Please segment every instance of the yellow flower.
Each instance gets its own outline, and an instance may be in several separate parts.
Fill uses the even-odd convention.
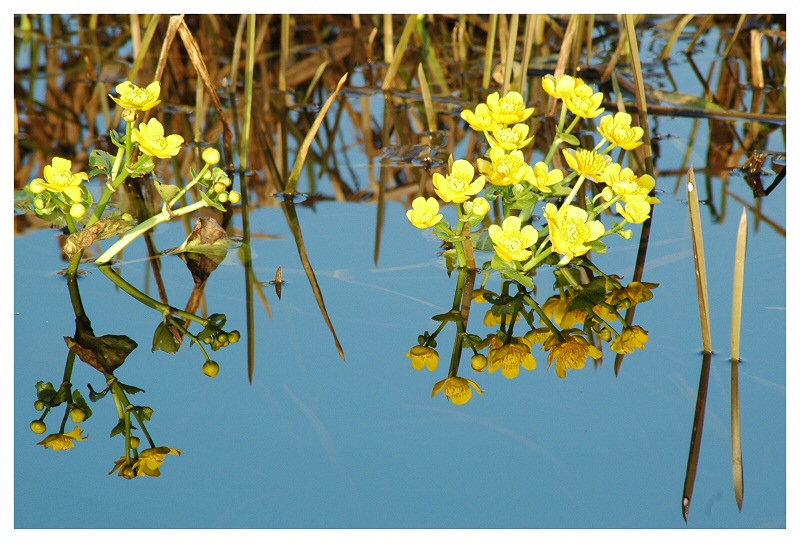
[[[494,314],[490,308],[486,313],[483,321],[485,326],[492,328],[501,324],[504,316],[506,317],[507,324],[510,319],[508,314]],[[521,315],[517,314],[515,321],[516,322],[520,321]],[[503,344],[498,340],[497,346]]]
[[[569,205],[565,208],[559,209],[552,203],[548,203],[545,208],[545,217],[547,218],[553,250],[558,253],[572,258],[583,255],[591,249],[586,243],[599,239],[604,234],[605,229],[602,223],[596,220],[588,220],[588,213],[584,210],[575,206]]]
[[[492,130],[487,133],[488,140],[492,146],[499,146],[508,151],[520,149],[526,146],[533,140],[533,136],[528,137],[529,127],[524,124],[516,124],[511,127],[496,125]]]
[[[644,345],[649,341],[648,332],[638,325],[634,325],[624,329],[616,339],[611,343],[610,348],[615,352],[621,354],[630,354],[637,348],[644,350]]]
[[[36,194],[40,194],[46,190],[53,192],[66,194],[73,202],[78,202],[82,200],[82,194],[81,183],[88,180],[88,174],[81,172],[73,174],[71,170],[72,164],[70,160],[58,157],[53,157],[51,165],[45,165],[43,171],[44,179],[38,178],[33,180],[30,185],[32,191]]]
[[[531,352],[531,344],[526,338],[515,338],[516,343],[509,343],[496,349],[490,349],[488,358],[489,364],[488,373],[493,373],[500,369],[503,376],[509,379],[516,378],[519,374],[521,366],[527,370],[531,371],[536,368],[536,361]]]
[[[574,78],[568,75],[563,75],[556,78],[552,75],[549,74],[544,76],[542,83],[543,90],[548,94],[558,99],[564,99],[572,95],[576,86],[579,86],[584,84],[580,78]]]
[[[559,342],[557,337],[553,336],[545,342],[544,348],[551,351],[548,357],[548,369],[555,360],[556,364],[556,372],[559,378],[566,378],[566,370],[572,370],[583,369],[588,357],[596,359],[602,356],[601,352],[598,348],[591,344],[582,336],[572,336],[568,331],[561,332],[565,338],[563,342]]]
[[[478,197],[473,200],[473,204],[472,213],[478,216],[484,216],[490,211],[490,205],[487,199],[482,197]]]
[[[420,370],[425,367],[432,372],[438,368],[439,358],[438,352],[432,348],[426,346],[418,345],[413,347],[407,355],[407,358],[412,358],[411,362],[413,369]]]
[[[626,150],[632,150],[644,143],[640,141],[643,136],[644,132],[641,127],[631,127],[632,117],[628,113],[622,112],[618,112],[614,115],[608,115],[602,118],[598,131],[606,140],[613,144]]]
[[[474,112],[467,110],[462,111],[460,115],[469,125],[472,129],[480,132],[491,130],[495,123],[495,122],[488,107],[485,103],[482,103],[477,105]]]
[[[527,332],[524,337],[531,345],[542,343],[544,343],[548,338],[552,336],[552,331],[548,327],[539,328],[533,329]]]
[[[565,148],[562,152],[570,168],[578,172],[578,174],[591,178],[595,182],[603,181],[603,175],[605,171],[611,163],[611,159],[608,155],[600,154],[593,150],[589,150],[581,148],[577,149]]]
[[[533,225],[527,225],[521,228],[521,220],[516,216],[509,216],[503,221],[502,228],[495,224],[490,225],[488,231],[496,250],[497,254],[505,261],[521,261],[530,257],[532,253],[529,249],[537,240],[538,234]]]
[[[147,111],[160,103],[159,97],[160,91],[160,82],[156,81],[150,84],[145,88],[138,87],[129,81],[126,81],[116,86],[116,91],[120,97],[109,96],[118,104],[124,108],[141,111]]]
[[[651,290],[657,287],[657,283],[642,282],[632,281],[627,287],[613,291],[609,297],[608,304],[617,305],[625,299],[630,300],[631,305],[651,300],[654,296]]]
[[[453,162],[451,169],[451,173],[445,176],[437,172],[433,173],[433,182],[436,194],[445,202],[462,203],[481,191],[485,184],[485,177],[482,175],[473,181],[474,173],[474,168],[470,162],[466,160],[461,159]]]
[[[437,395],[443,389],[446,397],[456,405],[462,405],[468,402],[472,396],[472,390],[470,387],[474,388],[481,396],[483,393],[479,386],[472,380],[456,376],[453,377],[449,377],[435,384],[432,393],[432,397]]]
[[[151,118],[147,124],[141,122],[138,129],[134,128],[132,137],[133,141],[138,143],[141,150],[146,155],[163,159],[172,157],[177,155],[184,140],[182,136],[175,134],[164,137],[164,126],[155,118]]]
[[[537,190],[543,193],[551,193],[552,191],[551,187],[559,183],[563,180],[564,176],[563,172],[557,168],[550,171],[546,163],[542,162],[537,162],[532,169],[533,171],[533,177],[529,180],[531,184],[535,186]]]
[[[128,458],[123,455],[120,459],[114,462],[114,466],[109,473],[110,476],[112,474],[119,469],[118,476],[123,477],[129,480],[135,478],[136,474]]]
[[[172,449],[168,447],[156,447],[142,451],[138,460],[134,463],[133,468],[137,476],[145,476],[156,477],[160,476],[160,466],[162,465],[167,454],[176,455],[181,455],[182,450],[178,449]]]
[[[619,195],[624,202],[634,199],[644,198],[650,204],[656,204],[661,202],[657,198],[649,196],[650,192],[654,189],[656,183],[654,178],[648,174],[643,175],[640,177],[636,176],[630,168],[623,168],[617,163],[611,163],[606,167],[601,176],[602,180],[611,187],[615,194]]]
[[[437,200],[431,197],[426,199],[423,197],[417,197],[412,202],[412,209],[407,211],[407,217],[414,226],[421,229],[427,228],[435,225],[444,217],[439,212],[439,204]]]
[[[76,426],[74,430],[68,433],[50,434],[42,441],[37,444],[42,445],[46,448],[51,448],[54,450],[68,450],[74,447],[74,441],[80,441],[85,440],[88,436],[83,436],[81,426]]]
[[[489,160],[477,159],[479,171],[487,176],[489,181],[496,186],[508,186],[533,179],[533,169],[525,160],[524,156],[521,151],[517,150],[506,151],[501,146],[493,146],[489,152]]]
[[[522,95],[515,91],[511,91],[501,98],[499,96],[499,92],[495,92],[489,95],[486,100],[486,104],[494,120],[500,123],[509,125],[522,122],[528,119],[534,111],[534,107],[526,108]]]
[[[599,107],[603,99],[603,93],[599,92],[595,94],[591,87],[585,84],[575,86],[574,91],[568,96],[564,98],[564,102],[569,110],[576,116],[584,118],[595,118],[605,110]]]
[[[642,198],[638,199],[630,199],[626,202],[624,207],[617,203],[615,209],[620,215],[630,223],[636,224],[640,224],[644,222],[648,219],[651,208],[650,204]]]

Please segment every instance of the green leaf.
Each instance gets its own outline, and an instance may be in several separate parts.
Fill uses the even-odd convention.
[[[150,420],[154,411],[152,408],[145,406],[134,406],[134,412],[138,415],[141,420],[148,421]]]
[[[144,392],[144,390],[137,387],[131,385],[127,385],[120,382],[118,382],[118,383],[123,390],[127,393],[132,395],[137,393]]]
[[[162,184],[156,180],[153,180],[156,189],[164,202],[168,202],[170,201],[180,192],[181,188],[177,186],[173,185]]]
[[[592,252],[599,254],[605,254],[607,251],[607,247],[605,243],[599,240],[594,240],[596,241],[586,242],[585,245],[590,247]]]
[[[605,277],[599,276],[593,279],[586,285],[573,297],[568,307],[568,311],[580,309],[590,309],[605,299],[606,292],[605,285]]]
[[[224,212],[226,211],[224,206],[217,202],[211,199],[206,193],[201,191],[200,193],[201,199],[205,202],[207,206],[212,207],[221,211]]]
[[[154,170],[154,165],[153,161],[151,157],[147,157],[145,161],[139,164],[137,164],[135,168],[130,169],[130,176],[134,178],[142,177],[150,173]]]
[[[441,239],[446,242],[454,243],[456,241],[465,240],[464,236],[458,236],[449,228],[449,224],[443,220],[438,223],[432,228],[432,233]]]
[[[110,437],[114,437],[116,435],[121,434],[124,432],[125,428],[125,422],[123,419],[119,419],[119,421],[111,431],[110,436]]]
[[[40,381],[36,383],[37,399],[49,404],[56,395],[56,391],[53,386],[51,382],[46,382]]]
[[[117,131],[112,128],[109,133],[112,143],[116,146],[121,148],[125,148],[125,142],[124,137],[121,137]]]
[[[578,137],[572,134],[564,133],[558,133],[558,137],[561,141],[573,146],[580,147],[581,143]]]
[[[87,384],[87,388],[89,389],[89,397],[90,401],[95,402],[101,399],[109,392],[109,388],[105,388],[102,392],[97,392],[92,388],[91,384]]]
[[[102,150],[96,149],[91,154],[89,160],[89,164],[91,168],[88,174],[90,178],[100,174],[110,176],[113,169],[113,165],[115,161],[115,157],[107,152]]]
[[[180,343],[172,332],[172,328],[169,324],[162,322],[157,327],[154,334],[152,352],[160,350],[170,354],[176,354],[180,348]]]
[[[86,413],[86,419],[90,418],[92,414],[92,411],[83,395],[77,390],[73,390],[73,400],[76,405]]]
[[[463,316],[459,310],[455,309],[451,309],[451,310],[445,313],[440,314],[432,316],[431,319],[435,321],[442,322],[463,322]]]

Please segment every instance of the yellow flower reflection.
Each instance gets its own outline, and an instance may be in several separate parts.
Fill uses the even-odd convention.
[[[444,217],[439,212],[439,204],[437,200],[431,197],[427,199],[423,197],[417,197],[412,202],[412,209],[407,211],[407,216],[411,223],[417,228],[424,229],[435,225]]]
[[[489,152],[489,160],[479,158],[477,159],[479,171],[484,174],[493,185],[500,186],[508,186],[523,182],[532,180],[534,174],[533,169],[525,160],[523,153],[518,150],[507,151],[499,146],[494,146]]]
[[[84,172],[74,173],[71,172],[72,165],[71,161],[60,157],[53,157],[51,165],[45,165],[43,171],[44,179],[38,178],[33,180],[30,185],[31,191],[35,194],[41,194],[46,190],[57,193],[64,193],[74,202],[78,202],[82,200],[82,194],[81,183],[89,179],[88,174]]]
[[[611,350],[620,354],[630,354],[637,348],[644,350],[644,345],[649,341],[648,332],[638,325],[634,325],[624,329],[616,339],[610,345]]]
[[[552,187],[562,181],[564,177],[563,172],[557,168],[550,170],[545,162],[538,162],[532,167],[533,175],[529,182],[540,192],[548,194],[552,192]]]
[[[482,175],[473,180],[474,174],[474,168],[470,162],[464,159],[460,159],[453,162],[451,169],[451,173],[445,176],[437,172],[433,173],[433,182],[436,194],[445,202],[463,203],[481,191],[485,184],[485,177]]]
[[[489,364],[488,373],[495,373],[499,368],[503,376],[509,379],[515,379],[519,374],[521,366],[527,370],[531,371],[536,368],[536,360],[531,352],[531,344],[526,338],[515,338],[516,343],[509,343],[496,349],[490,349],[488,357]]]
[[[558,210],[553,203],[548,203],[545,208],[545,216],[548,222],[551,240],[554,251],[570,258],[583,255],[589,251],[590,247],[585,244],[598,239],[604,234],[605,229],[602,223],[596,220],[588,220],[588,214],[586,210],[570,205]]]
[[[492,146],[499,146],[508,151],[520,149],[526,146],[533,140],[533,136],[528,137],[529,129],[528,125],[524,124],[516,124],[511,127],[496,125],[487,135],[489,141]]]
[[[590,178],[594,181],[603,181],[603,175],[605,171],[611,163],[611,159],[608,155],[600,154],[593,150],[589,150],[581,148],[577,149],[568,148],[561,150],[569,167],[582,175]]]
[[[178,449],[174,449],[167,447],[157,447],[144,450],[140,455],[138,460],[134,463],[133,468],[137,476],[145,476],[156,477],[160,476],[160,467],[163,463],[167,454],[181,456],[182,450]]]
[[[134,128],[132,136],[133,141],[138,143],[141,151],[148,156],[166,159],[177,155],[184,140],[182,136],[175,134],[164,137],[164,126],[155,118],[151,118],[147,124],[141,122],[138,129]]]
[[[432,393],[432,397],[437,395],[443,389],[446,397],[453,403],[457,405],[462,405],[468,402],[472,396],[472,390],[470,387],[474,388],[479,394],[483,395],[482,391],[476,383],[470,379],[454,376],[435,383]]]
[[[129,81],[126,81],[116,86],[116,91],[120,97],[109,95],[115,102],[124,108],[140,111],[147,111],[160,103],[159,97],[160,91],[160,82],[156,81],[150,84],[145,88],[138,87]]]
[[[599,92],[595,93],[591,87],[585,84],[576,85],[573,92],[564,98],[564,102],[569,110],[575,115],[582,118],[594,118],[601,114],[604,110],[604,108],[599,107],[603,99],[603,93]]]
[[[601,358],[602,354],[600,350],[589,342],[585,337],[578,335],[573,336],[566,330],[561,333],[564,337],[564,341],[560,342],[557,337],[551,336],[545,343],[543,348],[550,351],[548,358],[548,369],[554,361],[556,364],[556,374],[561,378],[566,378],[566,370],[578,370],[584,368],[588,357],[595,359]]]
[[[523,122],[529,118],[534,111],[534,107],[526,108],[524,100],[521,94],[515,91],[510,91],[504,97],[500,98],[499,92],[494,92],[487,96],[486,104],[494,120],[500,123],[509,125]]]
[[[439,355],[437,351],[430,347],[419,345],[412,348],[406,356],[411,359],[412,368],[419,371],[425,367],[432,372],[438,368],[439,359]]]
[[[571,296],[562,298],[560,295],[549,297],[542,306],[542,310],[551,320],[555,324],[562,328],[570,328],[577,324],[583,324],[588,313],[585,309],[579,309],[569,310],[569,306],[572,300]],[[540,322],[544,322],[540,317]]]
[[[54,450],[68,450],[74,447],[75,441],[82,441],[89,437],[82,435],[82,430],[80,426],[76,426],[74,430],[68,433],[50,434],[42,441],[37,444],[42,445],[46,448],[51,448]]]
[[[472,129],[480,132],[491,130],[495,123],[495,122],[488,107],[485,103],[482,103],[477,105],[474,112],[468,109],[461,112],[460,116],[467,122]]]
[[[521,220],[516,216],[509,216],[503,221],[502,228],[495,224],[489,226],[488,231],[496,250],[497,254],[505,261],[523,261],[530,257],[533,253],[528,249],[537,241],[538,233],[532,225],[521,226]]]
[[[632,150],[643,144],[642,139],[644,132],[641,127],[631,127],[632,118],[630,114],[623,112],[617,112],[616,114],[603,117],[598,130],[605,140],[625,150]]]

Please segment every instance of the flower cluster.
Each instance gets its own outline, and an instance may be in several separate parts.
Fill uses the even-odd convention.
[[[602,359],[601,342],[608,342],[613,353],[628,354],[637,348],[644,349],[648,332],[621,319],[618,311],[644,300],[637,294],[620,294],[646,291],[650,298],[653,284],[633,282],[624,288],[617,277],[604,275],[588,256],[606,252],[605,239],[614,234],[629,240],[633,233],[625,226],[644,223],[659,200],[654,196],[655,180],[619,163],[624,154],[642,145],[644,132],[625,111],[603,116],[603,95],[579,78],[547,75],[542,79],[542,89],[563,104],[555,138],[543,157],[531,160],[535,152],[528,149],[535,137],[528,122],[535,109],[526,105],[520,92],[493,93],[475,107],[460,114],[472,130],[482,133],[487,147],[483,157],[477,158],[475,167],[469,160],[449,158],[449,172],[432,174],[433,196],[416,198],[406,216],[416,228],[428,228],[451,247],[445,254],[462,269],[477,269],[472,249],[490,250],[490,258],[481,265],[488,276],[492,271],[501,274],[504,291],[498,295],[481,288],[482,298],[494,305],[483,322],[500,328],[484,337],[468,334],[456,316],[458,306],[448,316],[433,317],[440,322],[455,321],[459,327],[457,341],[473,350],[472,365],[476,371],[498,372],[510,380],[520,375],[520,369],[535,370],[534,343],[548,353],[548,368],[555,363],[556,374],[563,379],[567,371],[583,368],[589,358]],[[465,403],[479,387],[473,382],[456,375],[461,349],[457,348],[448,378],[436,384],[434,395],[441,390],[455,403]],[[434,341],[442,326],[433,333],[426,332],[409,354],[414,368],[436,370],[439,358]],[[540,306],[534,298],[536,269],[544,265],[553,267],[558,294]],[[572,133],[579,123],[593,123],[599,117],[599,143],[589,147]],[[459,221],[453,228],[440,211],[440,201],[454,205]],[[525,334],[514,333],[514,325],[523,318],[531,329]],[[619,153],[615,160],[611,152],[618,147]],[[574,273],[583,267],[588,273]],[[488,347],[487,355],[477,352]],[[515,284],[518,293],[509,292]],[[493,208],[495,217],[487,216]]]

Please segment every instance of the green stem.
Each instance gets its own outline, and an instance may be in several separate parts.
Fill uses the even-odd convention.
[[[537,302],[530,296],[526,296],[525,299],[539,316],[541,320],[548,328],[555,337],[561,342],[565,341],[560,331],[550,319]]]
[[[580,175],[577,180],[570,193],[564,201],[559,209],[559,211],[566,208],[576,196],[578,192],[584,181],[585,177],[584,175]]]
[[[87,228],[97,222],[102,216],[105,209],[113,194],[130,175],[130,171],[135,169],[151,158],[145,155],[140,158],[135,165],[131,168],[126,167],[118,177],[113,175],[109,182],[110,185],[107,184],[101,197],[92,215],[86,223]]]
[[[197,184],[203,177],[205,173],[209,168],[209,164],[206,162],[201,170],[185,187],[181,188],[179,192],[166,204],[169,209],[176,204],[190,188]]]
[[[135,239],[145,232],[160,224],[168,221],[175,216],[181,216],[195,211],[207,206],[205,201],[201,200],[192,204],[173,211],[165,210],[144,221],[126,233],[97,259],[95,260],[95,264],[100,265],[108,263],[111,259],[128,245]]]
[[[455,245],[459,266],[463,271],[467,266],[466,256],[464,250],[464,244],[463,240],[456,240]],[[456,232],[456,236],[461,236],[465,225],[464,215],[460,204],[456,204],[456,208],[458,213],[459,223]]]

